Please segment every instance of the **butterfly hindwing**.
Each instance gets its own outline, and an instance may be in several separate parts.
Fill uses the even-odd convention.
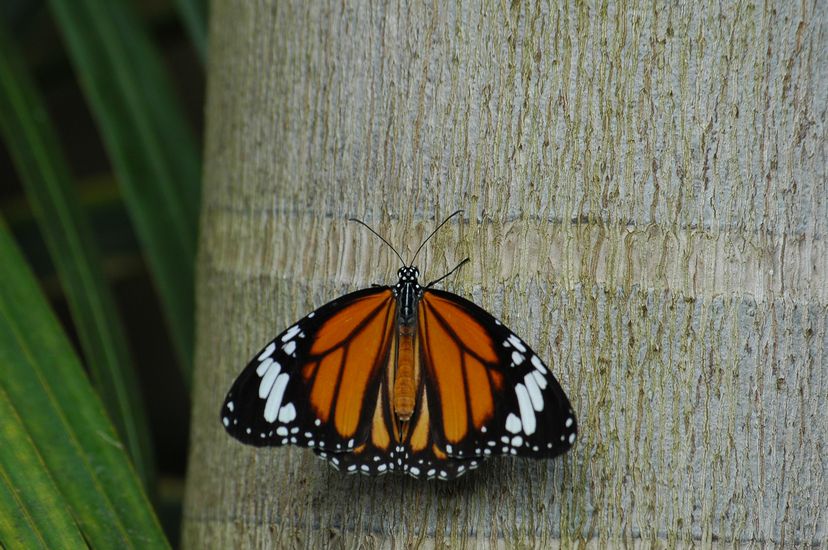
[[[455,458],[485,457],[497,454],[507,454],[547,458],[563,453],[573,445],[577,432],[577,424],[569,400],[548,368],[529,346],[486,311],[468,300],[446,291],[426,289],[419,305],[420,338],[434,442],[447,456]]]
[[[260,446],[301,445],[324,451],[342,452],[362,445],[370,434],[370,422],[392,339],[396,304],[392,290],[387,287],[376,287],[347,294],[312,312],[272,340],[249,362],[230,390],[221,409],[222,422],[229,433],[244,443]]]

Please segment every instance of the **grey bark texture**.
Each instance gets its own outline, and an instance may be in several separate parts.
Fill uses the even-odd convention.
[[[204,195],[198,280],[197,362],[183,541],[185,547],[547,547],[581,542],[608,543],[824,545],[828,543],[828,172],[825,137],[828,100],[828,2],[703,1],[662,4],[614,2],[293,2],[213,0],[212,8]],[[554,461],[497,459],[455,483],[417,482],[394,475],[376,479],[337,473],[304,449],[253,449],[228,438],[218,418],[223,396],[252,353],[299,317],[348,290],[394,281],[398,261],[379,241],[346,217],[358,216],[410,252],[439,219],[460,207],[466,214],[434,238],[417,262],[429,281],[468,255],[472,262],[444,284],[496,314],[545,358],[574,403],[581,437],[572,452]]]

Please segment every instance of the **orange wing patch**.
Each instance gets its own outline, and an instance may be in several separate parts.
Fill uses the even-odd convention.
[[[389,306],[393,295],[391,291],[387,291],[359,299],[350,304],[331,317],[317,332],[314,342],[310,350],[310,355],[317,355],[324,354],[332,348],[342,346],[347,340],[359,327],[365,321],[372,315],[376,314],[378,310]]]
[[[429,426],[430,422],[429,407],[425,386],[424,385],[421,394],[421,402],[419,408],[420,412],[409,441],[410,446],[413,452],[420,452],[426,449],[430,441],[430,433]]]
[[[338,348],[322,358],[317,369],[317,374],[314,380],[310,395],[310,401],[320,419],[327,421],[329,417],[330,409],[339,378],[344,350],[343,348]]]
[[[374,369],[379,367],[381,359],[377,356],[380,350],[387,349],[387,345],[393,324],[393,320],[390,315],[375,315],[368,323],[350,342],[345,356],[336,407],[336,429],[344,437],[349,437],[355,433],[360,419],[365,394],[366,384]]]
[[[483,326],[462,308],[434,294],[426,293],[419,304],[420,334],[425,363],[440,403],[431,405],[439,407],[444,437],[449,444],[461,442],[472,430],[477,431],[486,425],[495,415],[495,393],[503,387],[503,374],[491,367],[499,361],[491,339]]]
[[[464,353],[464,361],[468,391],[468,395],[471,396],[471,406],[472,418],[475,428],[479,429],[494,415],[494,405],[492,392],[485,366],[474,357]]]
[[[467,350],[472,350],[486,362],[493,363],[497,361],[497,356],[491,339],[484,328],[471,316],[465,311],[453,303],[430,293],[423,301],[428,303],[430,309],[439,311],[440,315],[452,329]]]
[[[386,424],[384,414],[384,403],[385,401],[382,390],[378,398],[373,418],[371,432],[371,441],[374,447],[387,452],[390,442],[390,436]]]
[[[310,350],[313,361],[306,364],[302,370],[303,376],[310,386],[309,401],[318,418],[327,423],[333,416],[333,424],[341,438],[350,438],[356,433],[366,403],[374,403],[366,393],[369,382],[375,378],[376,371],[384,365],[393,327],[393,294],[390,290],[360,299],[344,307],[321,326]]]
[[[462,350],[456,343],[431,311],[426,312],[426,299],[420,302],[421,338],[426,343],[426,361],[431,367],[431,374],[436,383],[439,396],[445,437],[451,444],[460,441],[466,434],[468,430],[466,395],[463,390],[465,385],[461,365]]]

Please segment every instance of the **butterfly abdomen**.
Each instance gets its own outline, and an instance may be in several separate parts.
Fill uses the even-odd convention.
[[[399,324],[398,342],[397,365],[394,384],[394,411],[400,421],[409,421],[414,411],[415,401],[414,359],[414,340],[416,332],[415,327],[405,324]]]

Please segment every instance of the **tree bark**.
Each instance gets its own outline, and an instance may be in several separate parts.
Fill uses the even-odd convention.
[[[828,106],[828,3],[815,1],[756,4],[714,0],[656,7],[650,5],[508,2],[459,3],[214,1],[212,8],[203,217],[197,291],[198,314],[194,406],[183,537],[184,547],[357,546],[537,547],[584,542],[827,544],[828,536],[828,304],[826,110]],[[466,215],[433,238],[417,262],[429,281],[468,255],[472,262],[443,285],[497,314],[545,358],[574,403],[581,435],[573,451],[554,461],[499,459],[453,483],[419,482],[395,475],[376,479],[337,473],[304,448],[257,449],[240,445],[225,434],[218,417],[223,396],[252,353],[300,316],[349,290],[395,281],[396,257],[348,216],[361,217],[407,254],[441,218],[460,207]]]

